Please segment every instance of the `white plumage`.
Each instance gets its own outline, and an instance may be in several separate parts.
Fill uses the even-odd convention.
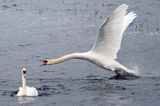
[[[77,58],[80,59],[84,59],[91,62],[104,69],[105,69],[116,72],[119,75],[135,75],[135,72],[127,68],[116,61],[114,60],[117,58],[117,54],[121,46],[121,43],[124,31],[125,31],[130,23],[136,18],[136,14],[133,11],[127,14],[128,5],[124,4],[123,4],[113,11],[111,15],[107,18],[101,27],[99,31],[99,34],[97,39],[94,44],[94,45],[90,51],[82,53],[74,53],[66,55],[56,59],[48,59],[43,61],[44,66],[45,65],[50,64],[54,64],[62,62],[66,60]]]
[[[36,89],[37,88],[26,86],[26,91],[24,91],[24,88],[20,87],[19,88],[19,92],[18,90],[17,96],[38,96],[38,93]]]
[[[19,92],[18,90],[17,96],[38,96],[38,90],[37,92],[36,88],[27,86],[26,83],[26,70],[24,67],[22,70],[22,87],[19,87]]]
[[[115,10],[113,12],[109,18],[107,18],[107,19],[101,27],[99,31],[99,34],[97,39],[92,49],[92,51],[102,55],[108,58],[112,59],[116,59],[117,57],[117,52],[118,52],[120,48],[123,35],[124,32],[129,24],[135,19],[136,15],[134,12],[131,12],[126,15],[127,10],[128,6],[129,5],[123,4],[122,4]]]

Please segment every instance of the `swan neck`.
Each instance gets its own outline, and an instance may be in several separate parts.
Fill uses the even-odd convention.
[[[26,87],[26,77],[22,76],[22,88],[25,89]]]
[[[55,64],[66,61],[66,60],[75,59],[85,59],[86,56],[84,55],[87,53],[70,53],[72,54],[65,55],[61,57],[54,59],[49,59],[47,60],[47,64]]]

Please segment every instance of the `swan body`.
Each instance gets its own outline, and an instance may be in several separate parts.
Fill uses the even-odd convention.
[[[26,83],[26,70],[24,67],[22,70],[22,87],[19,87],[19,92],[18,90],[17,96],[38,96],[38,90],[37,92],[36,88],[27,86]]]
[[[112,12],[112,14],[106,19],[102,25],[99,30],[99,34],[92,48],[88,52],[80,53],[73,53],[54,59],[48,59],[43,61],[43,65],[54,64],[55,64],[71,59],[83,59],[93,63],[98,66],[104,69],[115,72],[116,74],[124,76],[127,75],[135,75],[136,77],[136,73],[132,70],[128,69],[124,66],[115,60],[117,58],[117,54],[120,49],[121,45],[121,43],[124,31],[125,31],[130,23],[136,18],[136,14],[133,11],[127,14],[128,5],[124,4],[122,4]]]

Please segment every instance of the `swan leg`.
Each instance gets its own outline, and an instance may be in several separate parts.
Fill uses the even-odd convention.
[[[121,68],[117,68],[114,72],[118,75],[115,76],[116,79],[135,79],[139,78],[139,76],[132,72],[127,71]]]
[[[121,68],[117,68],[115,71],[115,72],[117,75],[126,76],[131,75],[131,73],[130,73],[125,70]]]
[[[137,77],[139,76],[135,74],[133,70],[128,69],[124,66],[118,62],[116,60],[116,65],[117,63],[115,70],[114,71],[118,76],[127,77]]]

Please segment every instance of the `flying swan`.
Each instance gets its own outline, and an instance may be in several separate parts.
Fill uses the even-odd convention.
[[[19,92],[18,90],[17,96],[38,96],[38,90],[37,92],[36,88],[27,86],[26,83],[26,70],[24,67],[22,70],[22,87],[19,87]]]
[[[93,63],[98,66],[104,69],[115,72],[117,75],[122,76],[137,76],[133,69],[131,70],[127,68],[115,60],[117,58],[117,54],[120,49],[121,45],[121,43],[124,31],[126,30],[129,25],[136,17],[136,13],[133,12],[133,11],[127,14],[128,5],[124,4],[121,5],[113,11],[113,12],[104,22],[100,28],[98,37],[93,46],[88,52],[78,53],[73,53],[54,59],[47,59],[43,61],[43,65],[56,64],[71,59],[83,59]]]

